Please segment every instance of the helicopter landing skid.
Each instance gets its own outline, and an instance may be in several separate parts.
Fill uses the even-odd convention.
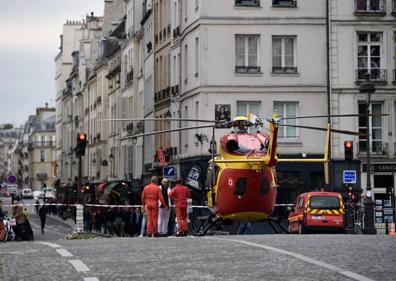
[[[283,226],[281,222],[281,218],[279,217],[277,218],[273,217],[269,217],[266,221],[268,222],[275,234],[281,234],[283,233],[288,234],[289,232],[289,230]]]
[[[210,214],[210,215],[202,217],[197,217],[198,222],[199,221],[198,225],[194,228],[193,233],[194,236],[217,235],[230,235],[230,233],[226,231],[223,230],[222,224],[224,221],[224,219],[216,216],[215,214]]]

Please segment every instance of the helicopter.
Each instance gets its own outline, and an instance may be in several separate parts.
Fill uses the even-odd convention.
[[[195,229],[195,235],[205,235],[211,230],[222,233],[222,224],[228,221],[269,221],[272,228],[276,230],[272,223],[277,223],[284,233],[288,230],[277,221],[273,220],[271,216],[275,208],[278,187],[275,164],[284,162],[303,163],[315,162],[324,164],[325,182],[329,183],[330,138],[332,132],[336,133],[360,136],[362,133],[334,129],[328,124],[327,128],[282,124],[281,122],[288,119],[321,118],[330,117],[350,117],[361,116],[358,114],[326,115],[279,118],[278,114],[274,113],[271,119],[262,119],[248,112],[248,116],[236,116],[233,121],[226,121],[180,118],[150,118],[143,119],[139,118],[127,119],[104,119],[110,121],[153,121],[157,122],[172,121],[186,121],[206,123],[211,123],[211,125],[206,125],[187,127],[140,134],[125,137],[121,139],[147,136],[185,130],[212,128],[212,136],[210,152],[211,158],[208,163],[205,193],[206,198],[205,203],[211,214],[200,218],[201,222]],[[279,159],[277,151],[278,130],[280,126],[288,126],[323,131],[327,132],[323,158],[297,159]],[[219,153],[217,153],[215,137],[215,129],[234,128],[231,132],[225,134],[220,138]],[[252,133],[248,132],[249,128],[258,130]],[[370,115],[386,115],[374,113]]]

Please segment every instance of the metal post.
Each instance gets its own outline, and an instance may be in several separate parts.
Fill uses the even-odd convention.
[[[79,204],[80,200],[80,190],[82,183],[82,157],[80,153],[79,152],[78,159],[78,175],[77,192],[77,201]]]
[[[365,211],[364,222],[365,227],[362,233],[369,234],[376,234],[377,232],[374,223],[374,202],[372,198],[371,178],[370,143],[370,125],[369,123],[370,113],[371,91],[368,91],[368,100],[366,108],[366,138],[367,160],[366,171],[367,178],[366,197],[364,200]]]

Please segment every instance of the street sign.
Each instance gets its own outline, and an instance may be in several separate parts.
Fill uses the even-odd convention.
[[[357,175],[356,171],[354,170],[344,170],[343,173],[343,183],[346,184],[354,184],[356,183]]]
[[[15,175],[11,175],[7,177],[7,182],[10,184],[15,184],[17,181],[17,177]]]
[[[174,178],[176,175],[176,171],[175,167],[171,166],[165,166],[167,167],[163,167],[163,176],[169,178]]]

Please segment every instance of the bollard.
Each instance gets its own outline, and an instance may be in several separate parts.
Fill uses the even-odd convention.
[[[385,222],[385,234],[388,235],[389,233],[389,222],[387,219]]]

